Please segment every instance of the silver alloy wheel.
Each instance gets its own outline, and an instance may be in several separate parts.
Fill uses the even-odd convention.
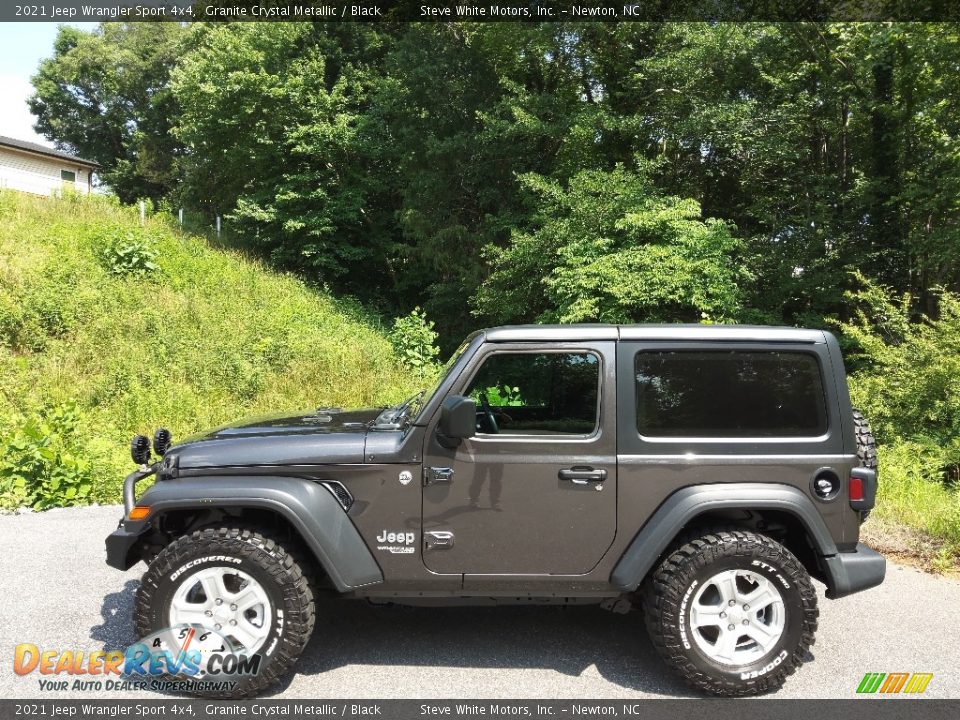
[[[690,607],[689,622],[692,635],[699,649],[711,660],[724,665],[743,666],[761,659],[774,648],[784,632],[785,624],[785,609],[783,599],[776,585],[767,578],[751,570],[727,570],[716,574],[704,582],[694,597]]]
[[[189,625],[212,629],[229,640],[233,648],[251,654],[257,652],[269,635],[272,613],[271,603],[262,586],[248,574],[236,568],[220,566],[202,569],[188,576],[175,591],[170,605],[169,618],[171,626]]]

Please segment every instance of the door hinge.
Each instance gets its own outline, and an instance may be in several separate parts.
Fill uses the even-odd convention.
[[[452,481],[452,477],[454,473],[454,469],[447,467],[425,467],[423,475],[423,484],[426,486],[437,483],[448,483]]]

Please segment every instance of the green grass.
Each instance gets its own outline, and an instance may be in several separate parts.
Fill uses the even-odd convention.
[[[169,218],[154,216],[141,230],[136,212],[100,197],[53,199],[1,192],[0,205],[0,445],[26,427],[38,446],[48,447],[39,438],[64,426],[48,419],[64,408],[75,408],[76,422],[65,442],[79,458],[94,485],[83,501],[117,501],[122,477],[132,467],[126,449],[130,436],[166,425],[178,438],[247,415],[320,406],[360,406],[395,401],[414,389],[415,379],[399,365],[379,321],[356,304],[339,300],[230,251],[213,248],[204,238],[181,234]],[[0,505],[15,505],[10,488],[31,461],[55,463],[54,449],[38,450],[24,441],[0,458]],[[135,262],[122,266],[115,253],[119,237],[153,258],[158,269],[146,270]]]
[[[946,484],[942,478],[942,463],[938,449],[930,445],[913,442],[902,442],[888,446],[881,446],[879,450],[880,472],[877,504],[874,513],[877,518],[915,531],[916,540],[911,550],[930,567],[943,569],[960,565],[960,495],[956,487]]]

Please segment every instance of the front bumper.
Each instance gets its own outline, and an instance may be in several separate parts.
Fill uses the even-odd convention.
[[[106,538],[107,565],[120,570],[127,570],[140,560],[140,553],[135,551],[135,546],[141,538],[145,529],[143,528],[133,531],[127,530],[123,522],[117,529]]]
[[[829,582],[826,597],[832,599],[840,598],[881,584],[885,576],[886,562],[884,557],[864,544],[859,543],[853,552],[842,552],[823,558]]]
[[[157,472],[155,467],[145,467],[131,473],[125,478],[123,485],[124,517],[117,529],[106,538],[107,565],[122,570],[127,570],[140,560],[140,553],[134,551],[136,545],[148,527],[147,522],[133,522],[126,519],[136,502],[136,485],[142,480]]]

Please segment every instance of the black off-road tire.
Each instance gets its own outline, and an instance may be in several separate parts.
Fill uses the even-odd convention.
[[[878,469],[878,458],[875,438],[869,423],[861,411],[854,408],[852,413],[856,438],[856,453],[859,466],[874,470]],[[860,523],[864,522],[870,515],[871,510],[862,510],[860,514]]]
[[[863,414],[860,410],[854,409],[852,413],[856,437],[856,453],[860,466],[875,470],[878,466],[878,460],[876,442],[869,423]]]
[[[169,605],[188,563],[191,572],[205,568],[225,565],[222,556],[234,558],[240,562],[230,562],[229,567],[241,570],[257,580],[270,598],[272,609],[270,633],[259,652],[262,656],[259,673],[230,679],[240,681],[231,692],[206,691],[193,693],[201,696],[239,698],[253,696],[280,680],[297,660],[311,636],[315,622],[315,605],[310,585],[300,566],[282,545],[262,533],[235,527],[207,527],[193,532],[178,539],[166,547],[154,558],[143,578],[136,594],[134,616],[138,636],[142,638],[169,627]]]
[[[670,554],[647,580],[643,593],[645,622],[653,644],[666,663],[692,687],[714,695],[739,696],[759,694],[776,689],[802,665],[815,641],[818,617],[816,592],[804,567],[789,550],[768,537],[745,530],[725,530],[705,534],[685,543]],[[694,583],[701,584],[719,572],[730,569],[744,569],[768,577],[777,587],[784,601],[785,628],[777,644],[763,657],[748,665],[737,666],[720,664],[708,657],[693,640],[688,603],[692,603]]]

